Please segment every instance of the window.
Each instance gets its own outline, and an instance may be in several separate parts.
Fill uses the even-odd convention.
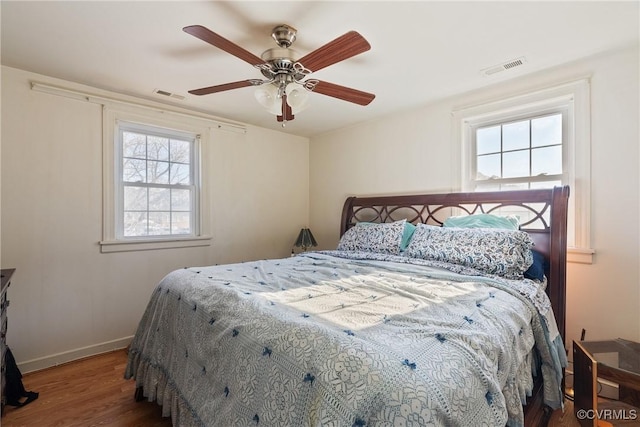
[[[454,157],[454,167],[460,170],[460,189],[464,191],[494,191],[536,188],[548,188],[558,185],[570,185],[568,237],[569,246],[568,261],[590,263],[593,252],[590,248],[590,125],[589,81],[585,79],[571,83],[472,107],[462,108],[454,111],[454,136],[460,143],[460,149]],[[526,216],[526,212],[516,213]]]
[[[210,188],[205,186],[210,175],[199,165],[211,163],[211,152],[206,143],[211,137],[211,123],[202,119],[130,105],[114,104],[103,107],[103,238],[100,244],[102,253],[143,250],[205,246],[211,245],[210,226]]]
[[[472,148],[475,160],[472,164],[473,170],[470,186],[477,191],[511,190],[537,188],[549,188],[563,183],[563,157],[563,149],[566,145],[562,143],[566,138],[566,111],[560,111],[503,122],[478,124],[472,126]]]
[[[123,239],[181,236],[197,236],[198,212],[197,205],[198,191],[196,166],[198,162],[197,136],[144,125],[123,122],[118,124],[117,145],[116,150],[118,162],[117,166],[116,223],[116,237]]]

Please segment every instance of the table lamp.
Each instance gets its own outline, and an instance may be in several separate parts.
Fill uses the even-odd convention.
[[[314,247],[318,245],[314,237],[309,228],[302,228],[300,231],[298,236],[294,244],[294,247],[302,248],[302,251],[306,251],[310,247]]]

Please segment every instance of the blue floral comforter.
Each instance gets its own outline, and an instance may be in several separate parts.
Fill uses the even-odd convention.
[[[513,281],[457,273],[398,256],[372,257],[362,253],[329,251],[309,253],[291,258],[176,270],[165,277],[155,290],[131,344],[125,378],[134,378],[149,399],[162,404],[164,416],[172,415],[174,425],[303,427],[308,426],[520,426],[523,422],[521,403],[531,389],[534,359],[542,359],[546,403],[555,408],[561,405],[560,381],[565,352],[540,284],[529,280]]]

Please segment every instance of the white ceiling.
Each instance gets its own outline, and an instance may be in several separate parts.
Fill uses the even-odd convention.
[[[639,43],[639,2],[586,1],[502,2],[468,1],[384,1],[297,1],[285,2],[263,1],[103,1],[3,1],[1,5],[1,62],[5,65],[125,94],[166,102],[242,122],[279,130],[281,125],[255,101],[251,87],[198,97],[188,94],[187,90],[263,76],[247,63],[182,31],[184,26],[201,24],[258,56],[265,50],[276,46],[270,36],[273,26],[283,23],[298,28],[298,37],[293,47],[303,55],[351,30],[356,30],[368,40],[372,47],[369,51],[314,73],[315,78],[376,94],[376,99],[365,107],[318,94],[310,94],[311,106],[286,125],[285,132],[309,136],[428,104],[434,100],[493,84],[614,48]],[[479,70],[524,56],[527,61],[524,65],[486,78]],[[186,96],[183,102],[153,94],[155,88]]]

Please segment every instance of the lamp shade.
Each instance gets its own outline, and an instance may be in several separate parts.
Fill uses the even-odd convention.
[[[308,93],[306,89],[302,86],[298,84],[289,83],[285,90],[287,97],[287,101],[288,105],[292,108],[292,114],[297,114],[305,109],[309,106],[308,101]]]
[[[278,88],[272,84],[268,84],[257,89],[254,94],[257,101],[268,111],[272,114],[277,115],[282,115],[282,107],[281,100],[278,96]]]
[[[310,247],[314,247],[318,245],[314,237],[309,228],[302,228],[298,236],[294,245],[295,247],[299,247],[306,251]]]

